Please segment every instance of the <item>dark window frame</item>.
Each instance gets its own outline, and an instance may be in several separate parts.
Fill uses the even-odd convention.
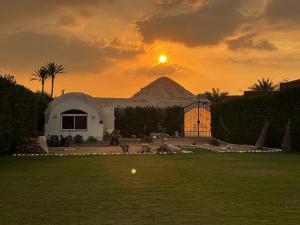
[[[69,110],[62,113],[61,114],[61,130],[64,131],[87,131],[88,129],[88,114],[85,112],[78,110]],[[67,126],[64,125],[64,117],[68,117],[73,118],[73,128],[67,129],[63,128]],[[78,122],[78,120],[76,120],[76,116],[77,117],[85,118],[86,128],[76,128],[79,127],[79,124],[75,122]],[[74,113],[68,113],[70,112],[76,112]]]

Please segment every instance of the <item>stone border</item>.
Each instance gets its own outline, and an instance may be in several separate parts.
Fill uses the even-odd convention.
[[[178,154],[190,154],[194,152],[186,151],[182,151],[184,152],[174,152],[166,153],[168,152],[162,153],[81,153],[63,154],[14,154],[11,156],[20,157],[37,156],[42,156],[46,157],[53,156],[62,156],[60,157],[69,156],[97,156],[114,155],[161,155]]]
[[[271,148],[266,148],[262,150],[260,150],[254,149],[254,146],[247,145],[243,145],[229,144],[228,145],[230,148],[218,146],[212,146],[208,144],[205,144],[201,145],[183,145],[179,147],[182,149],[194,149],[199,148],[213,152],[220,153],[275,153],[282,152],[282,150],[281,149]],[[246,150],[233,150],[232,147],[234,147],[249,148]]]

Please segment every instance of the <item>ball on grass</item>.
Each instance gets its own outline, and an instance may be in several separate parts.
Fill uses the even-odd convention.
[[[131,174],[134,174],[132,175],[136,174],[137,170],[136,172],[136,169],[132,168],[134,169],[131,169]]]

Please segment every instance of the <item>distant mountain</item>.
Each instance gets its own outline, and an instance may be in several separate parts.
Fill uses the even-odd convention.
[[[138,92],[128,99],[96,98],[100,105],[106,106],[121,107],[121,108],[129,106],[151,106],[162,107],[175,106],[173,105],[179,106],[183,106],[189,104],[193,99],[196,96],[187,90],[182,86],[173,80],[167,77],[160,77],[143,88]]]
[[[148,97],[154,98],[158,98],[156,97],[163,98],[161,97],[165,98],[182,97],[194,97],[194,94],[193,94],[187,90],[182,86],[173,80],[167,77],[160,77],[143,88],[132,97],[131,99],[137,99],[150,98]]]
[[[160,107],[175,105],[184,105],[190,102],[190,101],[196,96],[187,90],[182,86],[173,80],[167,77],[161,77],[156,80],[150,83],[150,84],[143,88],[132,97],[129,99],[132,101],[138,103],[157,106]]]

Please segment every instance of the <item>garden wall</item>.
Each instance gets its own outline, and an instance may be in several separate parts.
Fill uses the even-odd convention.
[[[34,93],[28,89],[21,85],[17,85],[12,77],[0,77],[0,155],[8,154],[13,152],[15,147],[19,145],[35,131],[43,131],[44,119],[43,113],[47,106],[48,102],[45,97],[38,93]]]
[[[212,133],[214,137],[227,142],[239,144],[247,144],[254,145],[256,142],[259,136],[265,121],[269,121],[271,123],[266,145],[269,147],[274,147],[281,148],[282,141],[287,123],[289,118],[291,119],[291,132],[293,149],[299,151],[300,151],[300,89],[295,89],[289,91],[272,93],[260,96],[244,97],[226,103],[218,104],[212,107]]]
[[[115,114],[116,118],[115,123],[115,128],[121,131],[121,134],[125,137],[130,137],[134,135],[138,137],[143,137],[144,135],[148,135],[152,132],[165,132],[170,135],[174,135],[176,131],[179,132],[179,135],[183,135],[184,111],[182,107],[173,106],[175,107],[162,108],[152,107],[130,107],[122,109],[120,108],[116,109]]]

